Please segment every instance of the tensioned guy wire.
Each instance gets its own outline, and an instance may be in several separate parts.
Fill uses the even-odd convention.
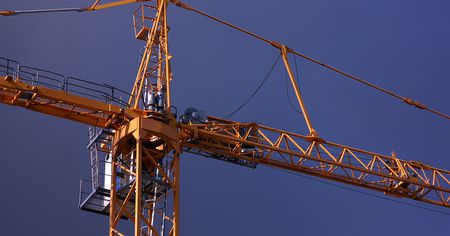
[[[365,85],[398,99],[402,101],[419,109],[425,110],[434,114],[450,120],[450,116],[443,113],[434,109],[429,108],[423,104],[410,98],[401,96],[387,89],[381,87],[357,77],[334,67],[312,58],[288,47],[288,52],[312,62],[335,72]],[[194,8],[177,0],[172,0],[171,2],[180,7],[187,10],[195,12],[201,15],[220,23],[239,31],[252,37],[262,41],[280,49],[285,46],[277,42],[269,40],[254,33],[244,29],[225,21],[210,15]]]
[[[252,32],[239,27],[220,19],[203,12],[192,7],[178,0],[170,0],[173,4],[186,10],[195,12],[201,15],[220,23],[239,31],[252,37],[262,41],[271,45],[279,49],[285,47],[288,49],[287,52],[319,65],[333,71],[346,77],[370,87],[383,93],[389,95],[402,101],[409,105],[416,107],[416,108],[424,110],[439,116],[450,120],[450,116],[446,114],[435,109],[430,108],[426,106],[420,102],[407,97],[401,96],[387,89],[381,87],[357,77],[341,70],[337,68],[324,63],[292,49],[275,41],[271,41]],[[50,9],[34,10],[12,11],[4,11],[0,10],[0,15],[8,16],[20,14],[43,13],[66,12],[74,11],[77,12],[86,12],[90,8],[61,8],[59,9]],[[97,0],[94,4],[94,7],[98,2]]]

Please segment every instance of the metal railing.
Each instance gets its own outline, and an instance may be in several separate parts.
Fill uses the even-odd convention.
[[[73,77],[66,77],[64,83],[64,91],[71,94],[87,97],[98,100],[103,101],[109,104],[113,104],[117,105],[121,107],[127,107],[129,106],[125,99],[132,95],[122,90],[106,83],[102,84]]]
[[[157,11],[157,7],[149,5],[141,5],[140,7],[133,12],[133,20],[135,33],[136,37],[142,29],[146,28],[150,29],[152,25],[154,20],[157,20],[153,17],[149,17],[148,15],[155,15],[155,13],[151,11]]]
[[[63,91],[69,94],[81,96],[101,101],[109,104],[113,104],[124,108],[129,107],[127,100],[132,94],[106,83],[102,83],[102,84],[94,82],[73,77],[67,77],[62,74],[57,73],[47,70],[26,66],[21,66],[19,62],[6,58],[0,57],[0,75],[12,76],[16,80],[24,81],[32,86],[41,86],[56,90]]]
[[[32,67],[24,66],[19,66],[18,79],[28,82],[31,86],[42,86],[57,90],[64,90],[64,75],[50,71],[42,69]]]
[[[93,186],[95,185],[104,189],[108,189],[106,188],[110,186],[102,186],[105,184],[103,184],[106,178],[111,178],[111,175],[106,173],[104,168],[106,164],[111,164],[111,162],[104,160],[102,160],[97,163],[93,165],[87,170],[85,171],[80,180],[79,202],[79,206],[88,198],[89,198],[90,195],[98,189],[93,189],[92,185]],[[97,177],[96,179],[93,179],[91,174],[94,169],[94,168],[98,168],[98,172]]]
[[[0,58],[0,74],[6,75],[8,76],[12,76],[15,78],[16,78],[19,70],[19,62],[9,59],[1,57]]]

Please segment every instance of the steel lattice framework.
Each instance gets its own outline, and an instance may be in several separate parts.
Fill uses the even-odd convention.
[[[244,165],[248,163],[259,163],[276,168],[303,173],[323,178],[380,191],[398,197],[403,197],[434,204],[449,207],[450,195],[450,172],[423,164],[419,162],[400,160],[395,155],[387,156],[330,142],[313,136],[305,136],[252,123],[241,123],[210,117],[210,124],[180,125],[182,136],[182,145],[187,151],[213,158],[227,160],[233,157],[243,161],[237,163]]]
[[[70,86],[81,87],[64,77],[61,81],[47,77],[58,85],[52,86],[39,80],[38,72],[28,79],[22,71],[9,66],[12,61],[7,60],[6,70],[0,78],[0,102],[105,129],[109,136],[100,148],[109,155],[110,175],[107,212],[102,212],[109,215],[109,235],[124,235],[120,230],[120,219],[129,219],[133,224],[134,235],[168,235],[179,236],[179,169],[180,155],[184,152],[195,154],[253,168],[260,164],[275,168],[314,176],[381,192],[392,196],[406,198],[450,208],[450,171],[429,166],[416,161],[407,161],[397,158],[395,154],[387,156],[323,140],[314,129],[291,69],[288,55],[295,52],[284,45],[266,40],[256,35],[251,35],[269,43],[280,51],[281,56],[309,131],[306,136],[253,123],[242,123],[208,116],[208,122],[177,121],[171,110],[170,85],[172,78],[170,63],[171,57],[168,44],[167,7],[169,2],[188,10],[195,10],[180,1],[157,0],[155,6],[143,5],[134,14],[136,39],[147,41],[134,84],[127,103],[123,103],[115,97],[113,88],[111,95],[95,89],[87,89],[92,92],[99,92],[101,96],[89,96],[84,92],[74,93]],[[142,1],[125,0],[103,4],[97,0],[90,8],[64,9],[58,11],[92,11]],[[0,11],[0,15],[11,15],[29,12]],[[148,10],[154,15],[149,16],[144,13]],[[150,22],[152,27],[146,27],[145,22]]]

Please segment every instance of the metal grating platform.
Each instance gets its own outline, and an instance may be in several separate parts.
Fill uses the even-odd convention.
[[[91,212],[100,214],[107,215],[109,214],[110,192],[110,190],[99,187],[96,191],[94,191],[87,196],[79,205],[80,209]]]

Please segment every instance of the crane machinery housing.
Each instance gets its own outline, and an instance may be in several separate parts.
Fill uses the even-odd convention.
[[[408,97],[404,97],[307,56],[282,43],[268,39],[212,16],[178,0],[139,1],[127,0],[105,2],[96,0],[90,7],[37,10],[1,10],[0,14],[6,16],[36,13],[63,12],[90,12],[137,2],[147,2],[136,9],[133,14],[134,37],[146,43],[140,53],[140,61],[132,88],[130,92],[106,83],[99,83],[67,76],[44,69],[27,66],[13,59],[1,57],[0,102],[6,104],[89,125],[88,144],[90,166],[80,181],[79,207],[84,210],[109,216],[109,235],[180,235],[180,156],[189,153],[249,168],[263,166],[333,181],[380,192],[393,198],[404,198],[442,207],[450,207],[450,171],[423,163],[419,160],[404,160],[395,154],[385,155],[345,145],[326,139],[315,128],[299,85],[295,58],[298,57],[317,64],[391,96],[410,106],[427,111],[448,121],[449,116]],[[278,58],[263,82],[250,98],[254,96],[270,75],[275,65],[279,62],[286,73],[286,84],[291,86],[307,130],[304,134],[273,128],[254,122],[238,122],[230,119],[236,112],[225,118],[207,116],[199,109],[189,108],[183,113],[178,111],[172,100],[174,96],[172,62],[174,55],[169,45],[170,31],[167,8],[171,5],[198,14],[225,25],[260,41],[280,52]]]

